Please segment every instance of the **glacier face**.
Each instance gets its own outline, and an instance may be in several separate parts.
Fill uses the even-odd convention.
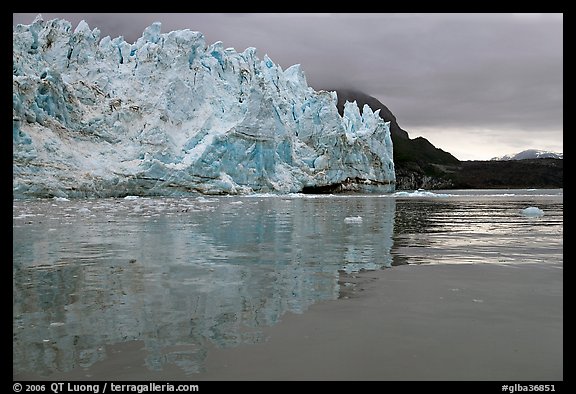
[[[13,31],[13,194],[15,198],[36,197],[98,197],[136,195],[232,194],[258,192],[298,192],[305,189],[337,186],[363,190],[394,191],[395,175],[389,125],[366,105],[361,113],[356,103],[347,103],[342,118],[337,112],[335,92],[313,91],[298,64],[283,70],[266,56],[260,61],[252,47],[240,53],[218,42],[208,46],[201,33],[188,30],[160,33],[160,23],[151,24],[134,44],[129,44],[121,37],[100,39],[99,29],[92,29],[82,20],[74,30],[69,22],[57,19],[46,22],[40,16],[30,25],[17,25]]]

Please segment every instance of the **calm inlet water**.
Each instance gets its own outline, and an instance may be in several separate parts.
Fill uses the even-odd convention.
[[[201,372],[210,346],[226,347],[264,341],[263,328],[277,323],[286,312],[303,313],[314,302],[339,298],[342,272],[387,268],[402,264],[447,264],[470,263],[505,264],[544,264],[561,269],[563,264],[563,190],[510,190],[506,191],[454,191],[430,193],[399,193],[391,195],[310,195],[174,198],[157,198],[14,201],[13,206],[13,364],[14,378],[45,377],[75,371],[89,378],[91,367],[109,359],[112,346],[137,341],[143,349],[144,359],[131,362],[145,365],[148,370],[160,371],[168,367],[181,369],[183,378]],[[535,205],[546,213],[541,217],[522,216],[521,209]]]

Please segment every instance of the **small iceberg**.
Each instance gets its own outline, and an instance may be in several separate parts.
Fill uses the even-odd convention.
[[[536,207],[528,207],[522,210],[521,209],[521,214],[525,216],[534,217],[540,217],[544,215],[544,211]]]
[[[344,220],[344,222],[349,224],[362,223],[363,220],[361,216],[357,216],[353,217],[346,217]]]
[[[452,196],[451,194],[441,193],[436,193],[428,191],[426,191],[423,189],[418,189],[412,192],[402,191],[400,191],[393,193],[393,196],[398,197],[439,197],[443,198]]]

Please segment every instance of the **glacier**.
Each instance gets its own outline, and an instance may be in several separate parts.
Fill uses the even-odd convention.
[[[130,45],[121,37],[100,39],[100,31],[81,21],[74,30],[70,22],[60,19],[45,21],[40,15],[29,25],[18,25],[13,28],[13,198],[45,197],[54,198],[149,196],[180,196],[200,193],[205,194],[291,193],[304,191],[349,190],[392,192],[396,186],[390,126],[365,104],[361,112],[356,102],[346,102],[343,117],[338,114],[336,92],[316,91],[309,86],[300,64],[283,70],[266,55],[260,60],[252,46],[240,53],[218,41],[208,46],[202,33],[186,29],[161,34],[161,24],[157,22],[146,28],[138,40]]]

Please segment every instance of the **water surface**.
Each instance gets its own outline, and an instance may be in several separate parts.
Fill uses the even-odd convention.
[[[89,378],[91,366],[108,361],[116,345],[138,343],[144,359],[131,361],[154,372],[168,367],[179,369],[185,378],[204,371],[207,354],[211,346],[226,347],[266,341],[261,329],[278,323],[286,312],[304,313],[310,305],[322,300],[336,299],[347,285],[341,274],[367,269],[390,269],[399,264],[543,264],[562,269],[563,190],[519,190],[510,191],[455,191],[382,195],[262,195],[238,197],[159,198],[14,201],[13,208],[13,363],[15,379],[36,376],[49,378],[58,373],[77,372]],[[523,216],[520,210],[529,206],[541,207],[546,215],[537,218]]]

